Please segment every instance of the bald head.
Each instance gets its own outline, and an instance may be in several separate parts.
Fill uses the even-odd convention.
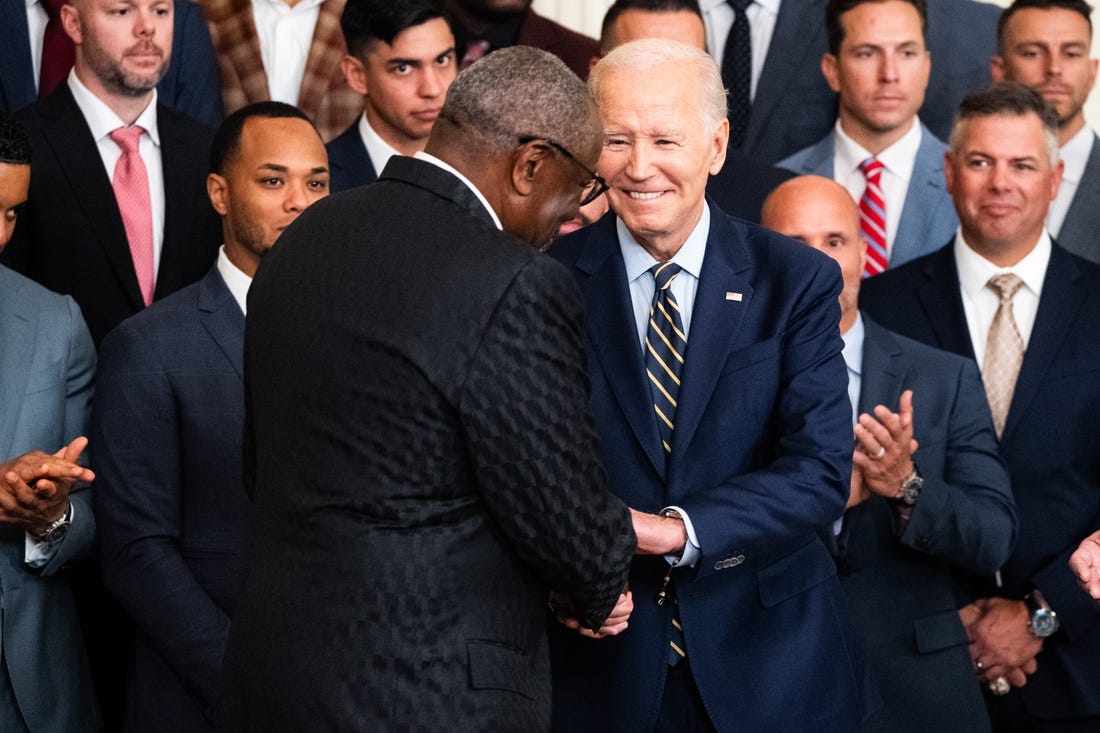
[[[833,180],[818,176],[799,176],[783,183],[772,192],[765,201],[762,211],[762,224],[766,227],[798,240],[828,255],[840,265],[844,281],[844,287],[840,297],[842,311],[840,327],[843,334],[855,323],[858,307],[859,287],[865,260],[865,243],[861,236],[859,209],[845,188]]]

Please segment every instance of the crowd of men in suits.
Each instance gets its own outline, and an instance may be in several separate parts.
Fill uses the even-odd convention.
[[[1100,150],[1081,110],[1096,80],[1090,5],[1082,0],[1017,0],[1004,10],[973,0],[615,0],[596,42],[534,13],[530,0],[41,0],[0,9],[0,731],[413,730],[710,731],[1100,731],[1100,455],[1088,421],[1100,401]]]

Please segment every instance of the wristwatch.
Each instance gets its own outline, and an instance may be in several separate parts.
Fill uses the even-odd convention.
[[[1032,634],[1038,638],[1047,638],[1056,632],[1059,627],[1057,615],[1051,608],[1040,591],[1035,589],[1025,597],[1024,601],[1030,613],[1028,626]]]
[[[919,498],[923,485],[923,479],[920,475],[915,466],[910,475],[903,481],[895,500],[909,507],[914,506]]]
[[[72,516],[72,505],[70,503],[61,517],[51,523],[41,532],[35,532],[28,530],[28,534],[37,541],[49,545],[54,545],[60,543],[66,536],[69,528]]]

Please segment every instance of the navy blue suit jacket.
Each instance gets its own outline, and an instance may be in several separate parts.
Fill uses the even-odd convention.
[[[213,128],[219,125],[224,116],[221,94],[221,83],[216,57],[201,7],[191,0],[174,0],[174,24],[171,60],[168,70],[158,85],[158,101]],[[10,113],[33,103],[37,98],[25,4],[13,1],[0,3],[0,109]]]
[[[1096,236],[1100,228],[1100,159],[1100,137],[1094,136],[1093,145],[1082,177],[1058,234],[1058,242],[1071,252],[1094,262],[1100,263],[1100,237]]]
[[[377,175],[359,131],[359,121],[357,121],[326,145],[330,171],[330,191],[334,193],[373,182],[377,179]]]
[[[865,316],[859,412],[870,412],[880,403],[895,411],[902,391],[913,389],[914,435],[920,446],[912,458],[925,483],[905,530],[897,534],[897,515],[892,503],[877,494],[846,512],[842,531],[835,544],[841,581],[850,601],[855,626],[873,666],[885,704],[868,722],[865,731],[926,733],[930,731],[988,731],[989,722],[978,681],[972,670],[967,635],[959,617],[953,566],[992,576],[1009,556],[1015,539],[1016,516],[1006,469],[997,452],[997,442],[979,374],[974,362],[892,333]]]
[[[630,506],[648,513],[676,504],[689,514],[703,550],[697,566],[673,574],[691,670],[717,730],[854,730],[866,711],[857,644],[842,622],[844,602],[833,561],[816,531],[839,517],[848,493],[851,452],[850,408],[837,324],[840,281],[835,263],[816,252],[765,229],[727,216],[712,204],[710,234],[694,304],[668,468],[658,433],[613,215],[556,242],[550,252],[576,275],[584,294],[591,403],[612,490]],[[660,557],[636,557],[629,577],[636,605],[627,630],[620,636],[595,642],[556,628],[551,643],[554,677],[554,727],[562,731],[647,731],[654,727],[665,679],[672,608],[654,603],[667,563]]]
[[[249,505],[243,486],[241,456],[244,417],[243,372],[244,315],[215,267],[200,281],[159,302],[120,325],[102,342],[92,429],[93,463],[97,472],[93,495],[98,524],[104,582],[135,621],[137,632],[126,697],[126,729],[134,731],[199,731],[211,729],[211,711],[218,692],[222,656],[235,603],[241,550]]]
[[[727,151],[725,163],[718,173],[709,177],[707,187],[707,194],[727,214],[760,224],[762,206],[767,197],[777,186],[795,176],[790,170],[763,164],[733,149]]]
[[[1100,607],[1081,591],[1068,565],[1068,557],[1084,537],[1100,528],[1100,456],[1092,426],[1100,403],[1100,267],[1070,254],[1055,244],[1046,274],[1037,314],[1000,443],[1000,453],[1007,464],[1020,519],[1018,543],[1002,570],[1004,587],[996,590],[988,577],[971,579],[971,592],[977,596],[999,595],[1018,599],[1038,587],[1059,616],[1061,630],[1045,640],[1036,672],[1017,693],[1032,714],[1053,719],[1100,715]],[[952,242],[938,251],[863,282],[861,298],[862,307],[886,327],[930,345],[974,358],[959,288]]]

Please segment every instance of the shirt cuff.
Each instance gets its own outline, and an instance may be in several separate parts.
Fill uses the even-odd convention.
[[[675,512],[684,522],[687,537],[687,541],[680,553],[669,554],[664,556],[669,563],[675,566],[684,566],[695,567],[701,556],[701,547],[689,516],[685,510],[677,506],[668,506],[661,510],[661,514]]]

